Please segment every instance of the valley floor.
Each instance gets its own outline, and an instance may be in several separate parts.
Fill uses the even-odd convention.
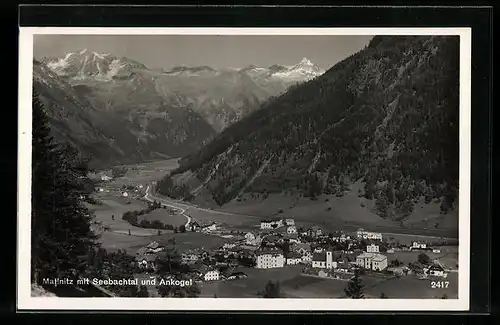
[[[157,230],[134,227],[120,217],[126,211],[143,209],[147,206],[143,198],[148,188],[153,190],[153,184],[176,166],[176,162],[164,161],[132,166],[128,166],[129,170],[126,175],[103,184],[104,191],[96,195],[104,204],[92,206],[96,219],[111,228],[101,233],[101,242],[104,248],[111,250],[126,249],[133,256],[138,249],[156,240],[160,245],[167,245],[170,239],[175,238],[177,249],[182,251],[197,248],[208,250],[217,247],[230,240],[220,235],[195,232],[177,233],[162,229],[160,236]],[[285,297],[318,298],[337,298],[343,296],[346,281],[306,276],[300,274],[300,267],[287,266],[283,268],[264,270],[252,268],[241,269],[248,275],[247,279],[228,281],[206,282],[201,285],[201,297],[258,297],[258,291],[263,289],[268,280],[279,280]],[[363,226],[366,230],[382,232],[385,238],[407,244],[415,239],[430,242],[444,238],[457,242],[452,231],[443,229],[433,230],[402,228],[383,220],[378,224],[368,222],[362,224],[362,217],[357,218],[355,222],[350,223],[344,218],[331,217],[327,222],[316,211],[323,210],[328,203],[336,211],[341,211],[342,206],[335,204],[334,199],[322,197],[319,201],[304,200],[279,217],[293,217],[298,227],[316,225],[328,231],[343,230],[349,233]],[[453,272],[449,276],[450,287],[445,289],[431,289],[429,281],[406,277],[383,280],[377,278],[363,277],[366,287],[365,296],[377,298],[382,292],[389,297],[406,298],[434,298],[445,294],[450,298],[456,298],[458,282],[458,246],[444,246],[440,254],[430,254],[432,259],[437,259]],[[274,206],[268,204],[268,210],[258,208],[265,206],[263,202],[245,205],[238,202],[216,210],[157,196],[149,190],[149,198],[159,201],[169,207],[178,209],[197,222],[204,223],[216,222],[228,229],[239,231],[258,230],[264,212],[283,206],[284,202],[274,198]],[[137,197],[122,198],[120,189],[125,185],[143,185],[145,192],[136,194]],[[180,224],[184,222],[181,213],[171,217],[159,210],[154,214],[149,214],[147,218],[151,220],[156,216],[167,222]],[[406,263],[417,259],[418,252],[398,252],[388,255],[389,260],[397,259]]]

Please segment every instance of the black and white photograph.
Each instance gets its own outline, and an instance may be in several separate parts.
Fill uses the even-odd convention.
[[[326,29],[176,28],[20,28],[19,155],[19,200],[28,204],[19,205],[19,293],[24,305],[33,308],[176,310],[467,310],[469,295],[470,28],[334,28]]]

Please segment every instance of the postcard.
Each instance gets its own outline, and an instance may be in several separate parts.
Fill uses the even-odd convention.
[[[19,56],[18,309],[40,310],[299,311],[459,311],[469,309],[470,199],[471,30],[467,28],[85,28],[21,27]]]

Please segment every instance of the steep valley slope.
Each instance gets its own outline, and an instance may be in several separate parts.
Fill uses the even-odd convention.
[[[366,48],[342,61],[320,76],[308,82],[292,87],[285,93],[264,103],[261,109],[227,128],[199,151],[182,159],[179,168],[159,182],[158,189],[161,194],[231,211],[269,216],[274,214],[301,215],[312,220],[330,220],[337,223],[382,224],[456,232],[457,228],[459,87],[459,38],[450,36],[375,36]]]

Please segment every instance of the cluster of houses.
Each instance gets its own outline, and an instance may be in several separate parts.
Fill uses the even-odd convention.
[[[354,270],[360,268],[374,272],[382,272],[386,271],[402,274],[410,274],[411,270],[406,266],[390,267],[387,255],[393,253],[397,250],[414,250],[431,251],[435,253],[440,253],[439,249],[429,247],[426,243],[418,242],[413,242],[410,247],[398,248],[393,248],[386,244],[382,244],[383,237],[381,233],[358,229],[354,238],[342,232],[326,236],[319,227],[314,227],[299,232],[295,226],[293,219],[283,220],[262,220],[260,227],[264,234],[246,233],[245,238],[249,245],[260,245],[263,246],[256,251],[256,267],[264,269],[285,267],[289,265],[302,264],[316,270],[331,270],[341,273],[354,273]],[[434,263],[421,269],[423,276],[437,276],[446,277],[446,272],[441,265]],[[330,242],[342,243],[347,248],[340,250],[319,244],[327,236]],[[287,240],[289,249],[286,253],[281,249],[272,244],[273,240],[277,245]],[[369,243],[361,250],[361,241]],[[262,241],[266,241],[268,245],[262,245]],[[381,246],[384,246],[384,253],[381,252]],[[269,234],[268,229],[274,230]]]
[[[190,274],[198,281],[213,281],[238,279],[248,277],[244,272],[235,272],[236,265],[233,263],[224,262],[224,258],[228,260],[244,256],[249,257],[249,255],[242,254],[237,251],[224,253],[225,249],[221,249],[217,250],[212,250],[196,249],[184,251],[180,256],[182,264],[189,266]],[[144,247],[137,250],[135,259],[139,270],[153,273],[158,271],[158,265],[160,253],[165,251],[165,247],[160,245],[156,240]],[[214,256],[222,254],[222,262],[216,262]],[[225,267],[225,272],[220,270]]]
[[[435,276],[446,277],[446,272],[440,264],[431,264],[427,266],[421,266],[422,270],[417,270],[413,267],[389,264],[387,255],[402,248],[396,247],[391,247],[388,243],[382,242],[382,234],[361,229],[351,236],[342,232],[326,235],[319,227],[312,227],[308,229],[297,229],[293,218],[282,220],[263,220],[260,225],[260,230],[243,233],[235,231],[233,235],[227,236],[228,240],[218,248],[213,248],[209,250],[197,249],[186,251],[181,254],[182,263],[189,265],[201,281],[215,281],[241,278],[247,275],[233,272],[242,260],[251,261],[247,266],[264,269],[282,268],[302,264],[306,269],[318,274],[353,274],[356,269],[363,269],[370,272],[387,272],[403,275],[407,275],[413,272],[427,276]],[[139,251],[137,257],[138,266],[146,270],[156,270],[156,254],[164,249],[158,242],[153,242]],[[222,235],[225,231],[214,223],[202,226],[193,222],[190,226],[200,231]],[[406,250],[438,251],[421,242],[414,242]],[[231,271],[220,272],[224,269]]]

